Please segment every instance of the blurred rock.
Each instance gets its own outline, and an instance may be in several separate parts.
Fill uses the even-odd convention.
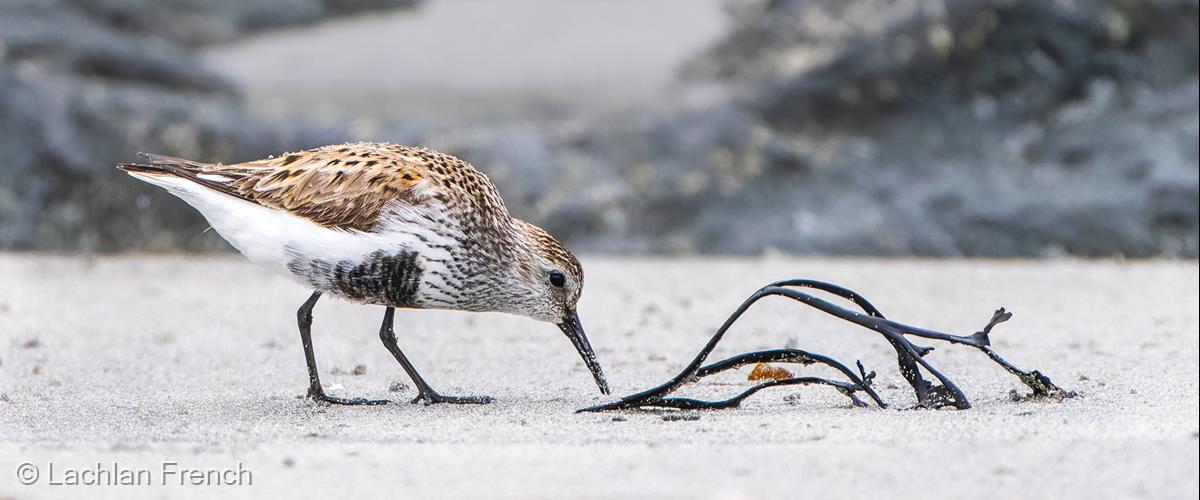
[[[1197,256],[1200,194],[1198,190],[1197,2],[1184,0],[997,1],[773,0],[734,4],[735,26],[724,41],[689,64],[685,74],[697,87],[659,109],[588,124],[574,134],[547,133],[543,143],[530,145],[549,174],[554,168],[587,170],[580,182],[554,175],[553,185],[531,193],[527,175],[497,181],[537,207],[527,211],[583,248],[612,251],[756,253],[772,248],[798,253],[965,256]],[[476,145],[458,150],[481,165],[489,165],[494,147]],[[608,195],[598,200],[586,194],[599,183]],[[728,94],[711,91],[711,81],[722,82]]]
[[[201,233],[207,226],[195,212],[160,192],[149,192],[113,169],[116,162],[131,159],[137,151],[154,151],[219,160],[254,158],[285,150],[346,139],[345,132],[324,130],[301,123],[261,123],[245,113],[237,91],[222,78],[206,71],[180,42],[195,43],[228,39],[253,29],[313,21],[331,15],[385,5],[408,5],[411,1],[277,0],[198,2],[184,0],[138,1],[0,0],[0,159],[0,248],[105,251],[139,248],[155,250],[226,248],[224,244]],[[209,30],[204,33],[182,31],[184,25]]]
[[[1079,255],[1196,256],[1200,195],[1197,188],[1197,2],[1193,0],[1102,0],[1058,2],[1004,0],[910,1],[777,0],[744,6],[736,29],[720,44],[689,67],[691,76],[720,78],[741,90],[739,103],[770,131],[771,141],[789,145],[783,157],[767,162],[764,178],[772,187],[798,163],[810,167],[781,197],[749,211],[805,221],[789,231],[781,219],[774,245],[804,252],[1002,256]],[[723,245],[729,251],[755,251],[739,240]]]
[[[311,24],[336,16],[377,9],[411,7],[420,4],[419,0],[154,0],[78,0],[69,2],[95,19],[117,29],[147,34],[188,45],[199,45],[226,42],[251,34],[256,31]]]
[[[492,175],[515,214],[543,224],[581,251],[750,254],[774,249],[796,253],[964,256],[1197,256],[1200,225],[1197,0],[758,0],[732,3],[733,26],[725,39],[687,64],[677,91],[650,108],[538,124],[520,123],[433,130],[412,123],[372,126],[369,139],[418,143],[460,155]],[[107,250],[224,248],[189,207],[112,172],[112,165],[142,149],[220,161],[249,158],[349,138],[346,131],[316,129],[300,120],[264,124],[245,113],[235,88],[196,64],[188,46],[232,39],[254,30],[312,21],[357,9],[408,3],[379,0],[253,0],[248,2],[0,0],[0,155],[0,247]]]

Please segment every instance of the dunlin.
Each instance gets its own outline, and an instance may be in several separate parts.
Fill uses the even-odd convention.
[[[387,308],[379,334],[385,346],[412,379],[420,392],[414,402],[486,403],[491,398],[475,396],[456,397],[440,395],[425,382],[399,348],[393,330],[394,308],[506,312],[557,324],[579,352],[602,393],[608,394],[606,381],[575,310],[583,285],[583,271],[576,257],[543,229],[510,215],[500,195],[486,175],[456,157],[421,148],[379,143],[353,143],[322,147],[239,164],[212,164],[158,155],[143,155],[145,162],[118,165],[134,177],[162,187],[199,210],[219,234],[252,261],[290,277],[315,290],[298,311],[298,322],[309,375],[309,398],[335,404],[382,404],[387,401],[331,397],[321,387],[311,341],[312,308],[323,293]]]

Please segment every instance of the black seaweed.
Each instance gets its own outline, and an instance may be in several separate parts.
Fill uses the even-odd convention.
[[[992,360],[1017,377],[1033,391],[1031,397],[1058,399],[1073,397],[1074,393],[1061,389],[1039,371],[1022,371],[1001,357],[991,348],[990,333],[995,326],[1010,319],[1013,315],[1001,307],[983,329],[969,336],[952,335],[889,320],[865,298],[853,291],[830,283],[812,280],[797,279],[774,282],[758,290],[741,304],[728,318],[686,368],[664,384],[610,402],[583,408],[578,412],[593,412],[637,408],[717,409],[734,408],[751,395],[765,388],[795,385],[823,385],[833,387],[849,397],[855,406],[868,406],[856,394],[862,392],[879,407],[889,406],[872,388],[875,372],[866,372],[861,362],[856,362],[857,372],[827,356],[795,349],[775,349],[746,353],[706,365],[705,361],[733,324],[756,302],[769,296],[783,296],[881,334],[895,349],[901,374],[913,389],[919,408],[943,408],[968,409],[972,404],[956,384],[930,364],[924,357],[934,349],[909,342],[908,336],[969,346],[981,350]],[[848,382],[816,377],[795,377],[760,383],[729,399],[714,401],[668,396],[684,385],[719,372],[758,362],[780,362],[807,365],[817,363],[827,365],[842,373]],[[814,289],[840,297],[853,303],[861,312],[844,308],[805,292],[797,288]],[[936,384],[925,379],[922,369],[936,380]]]

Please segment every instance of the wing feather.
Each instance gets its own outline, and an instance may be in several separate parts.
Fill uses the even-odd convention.
[[[354,143],[328,146],[239,164],[211,164],[160,155],[144,155],[152,166],[173,174],[204,181],[206,186],[266,207],[284,210],[311,220],[323,226],[340,229],[368,231],[375,226],[386,205],[394,203],[421,204],[428,198],[428,190],[415,188],[427,179],[424,173],[427,168],[418,155],[407,154],[412,148],[397,145]]]
[[[130,167],[147,168],[201,182],[208,187],[271,208],[284,210],[330,228],[365,231],[375,228],[385,210],[398,204],[419,207],[435,204],[465,203],[463,208],[497,220],[507,218],[508,214],[498,193],[487,177],[462,160],[424,149],[393,144],[367,143],[348,143],[285,154],[270,158],[229,165],[204,163],[159,155],[145,155],[150,165],[130,163]]]

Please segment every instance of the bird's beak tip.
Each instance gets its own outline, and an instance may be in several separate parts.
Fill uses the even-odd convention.
[[[577,314],[574,310],[569,310],[558,326],[568,338],[576,348],[595,380],[598,387],[602,394],[609,395],[608,385],[596,356],[585,334]]]

